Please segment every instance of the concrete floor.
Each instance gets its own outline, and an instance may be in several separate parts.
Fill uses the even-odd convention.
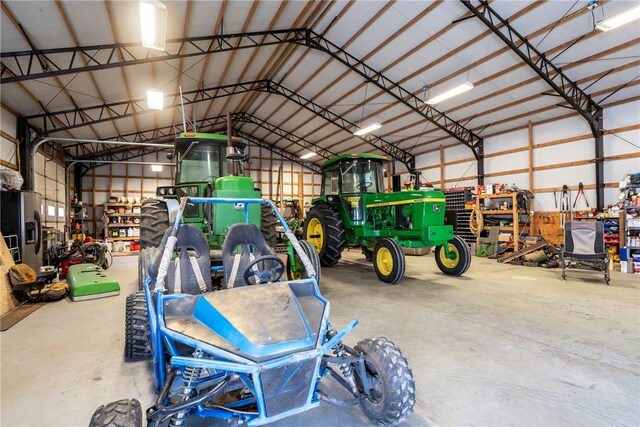
[[[468,273],[460,279],[443,275],[437,269],[432,255],[408,258],[406,277],[397,287],[378,282],[371,266],[358,252],[348,252],[337,268],[323,268],[323,293],[332,303],[331,321],[338,329],[355,317],[361,322],[346,341],[352,345],[365,337],[386,336],[397,343],[409,359],[417,383],[417,405],[405,426],[446,425],[640,425],[640,280],[634,275],[613,273],[610,288],[599,277],[574,274],[564,283],[559,271],[506,265],[475,257]],[[147,362],[123,363],[124,296],[136,289],[136,257],[116,258],[111,274],[121,283],[122,291],[119,297],[80,302],[63,301],[46,305],[1,335],[1,426],[86,426],[96,406],[123,397],[137,397],[145,408],[153,402],[151,368]],[[358,407],[339,409],[324,404],[316,409],[281,422],[278,426],[369,425]]]

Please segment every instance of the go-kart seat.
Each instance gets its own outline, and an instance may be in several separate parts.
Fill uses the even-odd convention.
[[[268,255],[276,256],[275,253],[267,243],[261,231],[256,225],[252,224],[243,223],[241,224],[235,224],[230,227],[222,247],[222,257],[224,270],[225,280],[224,288],[231,288],[246,285],[243,275],[244,272],[256,258]]]
[[[196,295],[207,292],[212,291],[211,279],[209,246],[202,232],[194,226],[187,224],[182,224],[178,231],[175,251],[177,256],[170,264],[167,275],[166,286],[169,293],[182,293]],[[165,234],[155,259],[149,269],[149,274],[153,288],[162,256],[162,251],[172,230],[171,226]]]

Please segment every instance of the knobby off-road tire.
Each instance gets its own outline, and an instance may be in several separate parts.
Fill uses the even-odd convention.
[[[272,209],[269,205],[265,204],[261,204],[261,231],[268,245],[272,247],[275,247],[277,243],[276,227],[279,222]]]
[[[406,420],[412,414],[415,401],[415,383],[413,375],[406,358],[395,344],[383,337],[367,339],[360,342],[355,346],[355,350],[365,355],[367,372],[371,375],[376,377],[380,380],[371,391],[369,396],[364,398],[360,402],[361,408],[367,417],[377,425],[382,426],[394,426]]]
[[[316,280],[320,288],[321,266],[320,259],[318,254],[312,244],[305,240],[299,240],[300,245],[307,256],[310,260],[312,265],[316,272]],[[287,276],[289,280],[296,280],[310,278],[305,269],[300,272],[294,273],[292,270],[291,262],[288,256],[287,258]],[[296,254],[295,261],[296,259],[296,264],[302,266],[303,268],[302,263]]]
[[[127,296],[125,314],[125,361],[131,361],[146,360],[152,358],[152,352],[150,338],[150,331],[146,301],[144,292],[137,292]]]
[[[148,268],[154,261],[159,249],[155,247],[148,247],[141,250],[138,260],[138,277],[139,291],[144,291],[144,283],[148,276]]]
[[[169,226],[169,214],[167,205],[163,200],[152,199],[144,202],[141,208],[140,223],[140,243],[141,249],[149,247],[159,247],[162,241],[164,234]]]
[[[345,241],[344,236],[345,233],[342,221],[338,213],[334,211],[327,205],[317,205],[310,210],[304,224],[304,234],[305,240],[309,241],[315,248],[318,253],[322,265],[332,267],[340,260]]]
[[[376,274],[381,281],[391,284],[397,284],[403,277],[405,273],[406,263],[404,252],[399,244],[393,238],[383,238],[378,241],[374,247],[372,258]]]
[[[124,399],[99,407],[94,413],[90,422],[89,427],[142,427],[142,408],[140,402],[136,399]]]
[[[443,245],[437,246],[435,252],[435,257],[437,265],[442,272],[448,275],[459,276],[465,273],[468,269],[471,263],[471,253],[469,247],[465,241],[458,236],[454,236],[454,239],[449,242],[449,250],[454,252],[456,254],[456,258],[452,260],[446,258],[446,256]]]

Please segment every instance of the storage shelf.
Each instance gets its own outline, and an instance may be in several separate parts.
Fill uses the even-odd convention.
[[[121,213],[115,213],[111,214],[109,213],[105,213],[105,216],[112,217],[130,217],[128,216],[136,217],[140,216],[140,213],[125,213],[119,214]]]
[[[140,207],[143,205],[140,203],[132,203],[134,204],[128,203],[121,203],[111,202],[107,202],[103,204],[106,208],[107,206],[112,207]]]
[[[139,236],[135,236],[137,237],[106,237],[106,239],[114,241],[136,241],[140,239]]]
[[[511,231],[515,228],[512,226],[500,226],[499,229],[501,231]],[[522,224],[518,227],[520,230],[531,227],[529,226],[531,225],[526,225]],[[491,226],[484,226],[483,229],[483,231],[488,231],[493,227]]]
[[[481,210],[481,212],[485,215],[489,214],[490,215],[513,215],[513,211],[511,210]],[[516,213],[520,214],[527,214],[527,211],[523,210],[521,210]]]
[[[498,194],[483,194],[476,196],[481,199],[485,199],[508,198],[512,198],[514,193],[502,193]]]
[[[134,224],[116,223],[109,223],[105,225],[107,226],[105,227],[110,228],[129,227],[138,227],[141,225],[139,224]]]

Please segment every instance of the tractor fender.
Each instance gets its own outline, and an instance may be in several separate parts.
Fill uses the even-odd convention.
[[[163,199],[163,200],[166,204],[169,216],[169,220],[171,224],[175,221],[177,213],[179,209],[179,201],[176,199]]]

